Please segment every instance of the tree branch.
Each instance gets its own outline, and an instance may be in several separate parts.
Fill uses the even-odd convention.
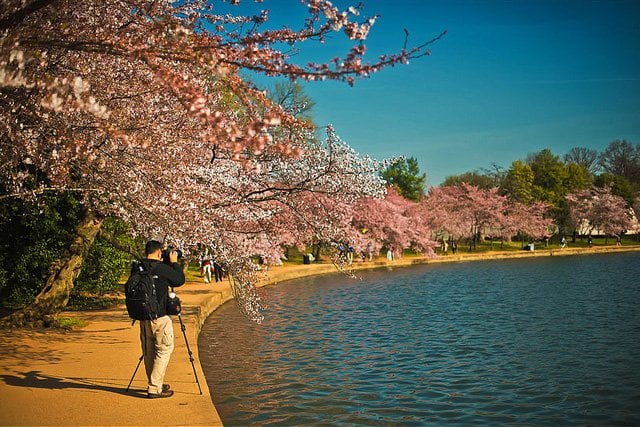
[[[104,240],[112,246],[117,249],[121,251],[131,255],[135,258],[139,259],[144,258],[144,255],[140,249],[136,247],[126,244],[121,243],[115,236],[102,228],[101,228],[99,232],[99,237]]]
[[[14,26],[18,25],[29,15],[37,11],[42,8],[47,6],[56,1],[57,0],[35,0],[24,7],[15,11],[11,13],[5,18],[0,20],[0,31],[4,31]]]

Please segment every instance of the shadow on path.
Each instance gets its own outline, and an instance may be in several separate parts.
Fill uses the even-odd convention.
[[[113,382],[120,382],[114,379],[94,378],[62,377],[51,376],[44,374],[40,371],[30,371],[26,372],[20,372],[15,375],[4,374],[0,375],[0,379],[8,386],[37,388],[54,390],[69,389],[82,389],[98,391],[103,391],[128,396],[146,399],[147,394],[147,390],[135,390],[131,389],[127,393],[125,385],[116,387]]]

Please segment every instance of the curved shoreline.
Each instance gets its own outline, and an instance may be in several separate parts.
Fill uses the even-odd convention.
[[[132,327],[123,306],[107,310],[87,312],[66,312],[62,315],[86,322],[86,326],[68,332],[28,330],[24,329],[10,331],[6,340],[0,341],[0,356],[4,362],[0,370],[0,392],[3,396],[0,425],[146,425],[150,424],[220,426],[222,422],[212,401],[198,357],[198,334],[206,318],[225,302],[233,298],[229,283],[205,285],[199,282],[189,282],[178,290],[183,306],[184,333],[187,338],[195,360],[192,367],[179,323],[175,321],[176,346],[166,376],[176,394],[173,398],[160,401],[146,399],[146,381],[140,367],[134,379],[129,393],[124,392],[135,369],[140,353],[137,324]],[[640,245],[619,247],[611,246],[554,250],[495,252],[443,256],[438,258],[408,257],[391,261],[356,262],[351,266],[352,270],[405,267],[424,264],[526,258],[545,256],[561,256],[640,251]],[[265,286],[303,277],[338,272],[333,264],[299,264],[271,268],[258,286]],[[200,395],[192,369],[195,368],[202,390]]]
[[[411,256],[390,261],[380,258],[370,262],[355,262],[348,267],[354,271],[370,269],[401,267],[439,263],[488,261],[495,260],[531,258],[554,256],[569,256],[599,254],[606,254],[630,252],[640,252],[640,244],[631,246],[601,246],[589,248],[568,248],[553,250],[545,249],[533,251],[495,251],[479,253],[468,253],[453,255],[439,256],[432,258],[421,256]],[[316,275],[335,273],[340,271],[332,264],[321,264],[300,265],[281,267],[273,267],[266,278],[257,286],[261,287],[285,281]]]

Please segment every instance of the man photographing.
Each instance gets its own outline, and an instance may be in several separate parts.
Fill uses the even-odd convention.
[[[169,287],[178,287],[184,284],[185,278],[183,271],[178,263],[178,252],[170,251],[168,263],[162,260],[162,243],[152,240],[145,244],[145,258],[140,262],[145,270],[152,275],[159,307],[156,320],[140,320],[140,336],[145,367],[148,380],[148,398],[162,398],[171,397],[173,393],[168,384],[164,384],[164,377],[174,346],[174,334],[172,321],[166,310]]]

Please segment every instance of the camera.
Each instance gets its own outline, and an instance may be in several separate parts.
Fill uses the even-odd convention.
[[[175,251],[177,255],[178,261],[180,261],[181,260],[183,256],[183,252],[179,249],[173,248],[174,247],[170,247],[164,250],[163,250],[161,255],[164,263],[169,264],[171,263],[170,258],[170,252]]]
[[[181,311],[181,301],[174,292],[172,287],[172,291],[168,293],[166,308],[167,314],[172,315],[179,315]]]

